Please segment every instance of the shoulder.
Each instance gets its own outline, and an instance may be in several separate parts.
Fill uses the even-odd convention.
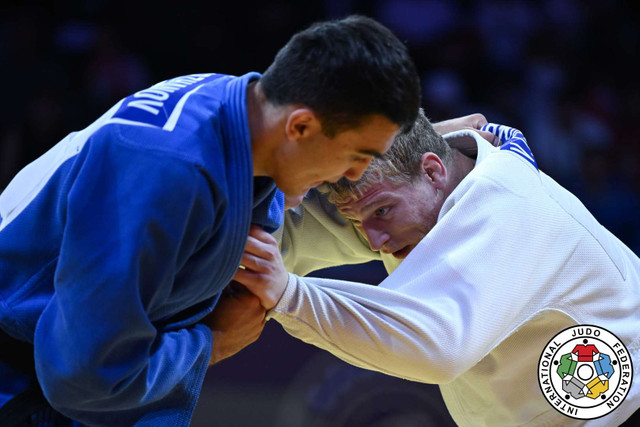
[[[513,155],[505,152],[495,151],[481,162],[465,177],[444,202],[437,222],[445,222],[456,228],[466,227],[470,230],[495,226],[503,229],[507,226],[512,226],[517,229],[524,226],[535,219],[536,212],[546,207],[549,203],[548,197],[541,183],[540,175]]]
[[[538,199],[544,195],[544,190],[539,172],[523,159],[514,154],[507,151],[494,149],[483,155],[474,168],[458,185],[449,196],[443,206],[440,216],[441,217],[458,204],[473,205],[475,209],[488,208],[506,210],[511,210],[522,204],[526,204],[530,201]]]
[[[226,182],[224,177],[211,176],[208,172],[193,155],[146,145],[126,138],[118,129],[106,126],[90,137],[74,161],[73,188],[83,188],[82,195],[89,191],[97,194],[118,194],[122,197],[132,197],[131,202],[155,194],[154,199],[161,194],[166,194],[157,200],[170,201],[172,196],[177,200],[185,197],[214,201],[225,195]],[[123,199],[119,203],[130,202]]]

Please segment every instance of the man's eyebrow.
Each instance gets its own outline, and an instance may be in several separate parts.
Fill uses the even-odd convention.
[[[389,200],[390,196],[386,191],[378,194],[361,206],[360,211],[363,212],[368,212],[372,207],[377,205],[387,203]]]
[[[374,157],[375,158],[382,158],[383,154],[377,151],[373,150],[368,150],[364,149],[362,150],[358,150],[358,153]]]

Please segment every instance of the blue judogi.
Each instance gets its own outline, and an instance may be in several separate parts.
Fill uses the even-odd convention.
[[[51,405],[66,416],[87,424],[118,425],[188,425],[210,359],[212,332],[200,320],[213,309],[223,288],[229,283],[239,264],[251,222],[272,231],[281,224],[284,199],[270,178],[254,179],[246,103],[247,84],[261,75],[250,73],[241,77],[213,74],[197,74],[170,79],[122,100],[89,127],[66,137],[43,156],[22,170],[0,196],[0,329],[14,339],[34,344],[37,379]],[[28,385],[31,377],[5,361],[0,363],[0,407]],[[12,351],[4,344],[0,352]]]

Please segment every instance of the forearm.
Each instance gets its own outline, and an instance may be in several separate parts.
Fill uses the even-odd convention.
[[[448,133],[466,128],[479,129],[488,122],[484,115],[477,113],[443,121],[432,124],[435,130],[442,135]]]
[[[279,322],[289,334],[326,350],[346,361],[357,366],[416,381],[428,383],[442,383],[450,381],[458,375],[459,366],[451,356],[447,347],[448,337],[461,334],[456,327],[438,320],[444,315],[421,301],[390,289],[343,281],[307,278],[290,275],[288,286],[278,304],[269,312],[269,316]]]
[[[148,417],[160,417],[172,425],[187,425],[198,396],[210,356],[212,343],[211,332],[203,325],[196,325],[192,327],[159,334],[156,340],[148,345],[143,341],[136,341],[134,332],[126,339],[101,347],[88,342],[82,342],[77,338],[69,340],[59,333],[64,328],[44,314],[35,336],[35,359],[38,378],[45,395],[55,409],[74,419],[90,425],[133,425]]]

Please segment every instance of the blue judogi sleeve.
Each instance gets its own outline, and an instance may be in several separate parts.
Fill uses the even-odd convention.
[[[45,396],[57,410],[78,421],[93,425],[188,425],[208,364],[212,347],[212,334],[207,326],[200,324],[174,330],[162,330],[161,320],[152,317],[168,301],[180,302],[180,290],[175,277],[191,256],[209,241],[214,231],[216,217],[213,184],[196,166],[172,153],[168,155],[160,149],[144,150],[125,142],[107,143],[94,134],[75,161],[73,175],[66,201],[59,206],[66,221],[54,282],[55,291],[37,324],[34,337],[36,371]]]

